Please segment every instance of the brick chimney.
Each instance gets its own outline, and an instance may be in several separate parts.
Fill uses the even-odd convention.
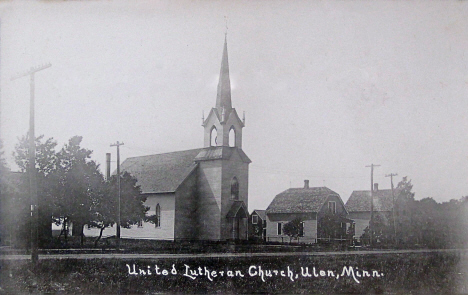
[[[309,180],[304,180],[304,188],[307,189],[309,188]]]
[[[378,183],[374,183],[374,192],[377,192],[378,190]]]

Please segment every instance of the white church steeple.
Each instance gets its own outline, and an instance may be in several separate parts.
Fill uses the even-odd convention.
[[[216,103],[203,123],[205,130],[204,145],[205,147],[218,146],[242,147],[242,128],[244,127],[244,123],[239,117],[235,109],[232,107],[228,57],[227,44],[227,37],[225,37],[221,66],[217,91]]]

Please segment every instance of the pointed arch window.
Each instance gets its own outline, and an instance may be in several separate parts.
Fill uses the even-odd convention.
[[[236,177],[234,177],[231,182],[231,198],[235,200],[238,200],[239,198],[239,183]]]
[[[156,206],[155,215],[156,219],[155,217],[155,227],[160,227],[161,225],[161,209],[159,203]]]
[[[229,133],[229,146],[231,147],[235,147],[236,145],[236,131],[234,127],[235,126],[231,126]]]
[[[217,130],[215,126],[214,125],[211,129],[210,134],[210,146],[217,146]]]

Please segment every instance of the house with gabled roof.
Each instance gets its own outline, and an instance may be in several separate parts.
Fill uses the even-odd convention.
[[[245,125],[245,119],[240,119],[235,108],[232,107],[227,46],[225,39],[216,100],[216,104],[202,124],[204,128],[204,148],[138,157],[127,158],[121,165],[121,172],[128,172],[137,179],[137,183],[146,197],[145,205],[150,207],[148,215],[155,215],[156,224],[143,222],[130,229],[121,229],[121,237],[174,240],[224,240],[248,238],[248,169],[250,160],[242,149],[242,129]]]
[[[326,187],[309,187],[309,181],[305,180],[303,188],[290,188],[275,196],[275,197],[266,210],[267,224],[266,236],[268,241],[277,241],[282,242],[289,241],[288,236],[284,233],[283,228],[285,224],[297,218],[302,221],[301,225],[300,242],[315,243],[321,240],[329,240],[346,239],[348,232],[352,229],[353,221],[347,218],[348,213],[339,194]],[[325,223],[326,220],[333,221],[332,227],[329,222]]]
[[[265,240],[266,238],[266,227],[267,223],[266,216],[266,210],[264,210],[254,209],[250,215],[249,222],[249,237],[254,239],[258,239]]]
[[[371,219],[371,194],[370,190],[357,190],[353,191],[346,203],[346,208],[349,213],[349,217],[355,221],[355,236],[358,240],[368,227]],[[374,218],[377,218],[386,224],[391,218],[394,201],[394,196],[391,189],[379,189],[377,183],[375,183],[373,193],[373,206]],[[395,188],[394,195],[398,196],[398,190]],[[402,214],[406,210],[402,207]]]

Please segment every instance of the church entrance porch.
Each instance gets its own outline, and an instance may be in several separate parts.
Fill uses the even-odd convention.
[[[247,239],[248,235],[247,230],[248,230],[247,225],[247,219],[249,215],[246,207],[243,201],[235,201],[233,204],[226,217],[230,222],[227,223],[231,225],[231,234],[230,239],[235,240]]]

